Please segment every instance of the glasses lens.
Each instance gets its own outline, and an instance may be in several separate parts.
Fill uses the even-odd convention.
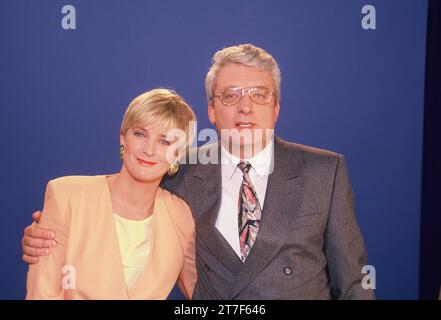
[[[270,93],[269,89],[265,88],[261,87],[263,88],[254,88],[250,90],[250,96],[253,101],[258,104],[264,104],[268,103],[271,99],[271,91]]]
[[[240,100],[241,96],[241,89],[229,88],[231,89],[226,89],[221,95],[223,104],[228,105],[232,105],[236,103]]]
[[[220,94],[221,102],[225,105],[231,106],[237,104],[241,100],[242,96],[242,92],[248,92],[251,99],[254,103],[259,104],[266,104],[270,102],[272,97],[272,94],[270,90],[264,87],[257,87],[255,88],[244,89],[240,88],[230,88],[226,89]]]

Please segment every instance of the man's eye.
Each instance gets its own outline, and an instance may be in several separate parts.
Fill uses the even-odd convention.
[[[234,93],[226,93],[225,96],[226,99],[230,99],[238,97],[238,94],[233,92]]]
[[[267,97],[268,93],[266,90],[258,90],[254,91],[253,95],[256,97],[263,98]]]

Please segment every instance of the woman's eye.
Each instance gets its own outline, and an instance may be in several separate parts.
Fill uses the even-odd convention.
[[[145,136],[144,133],[140,132],[135,132],[134,135],[140,137],[144,137]]]
[[[169,146],[171,143],[168,141],[164,139],[161,139],[160,142],[162,144]]]

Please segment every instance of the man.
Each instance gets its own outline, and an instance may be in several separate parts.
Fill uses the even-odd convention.
[[[222,49],[213,56],[213,64],[206,77],[209,119],[215,126],[221,138],[220,143],[202,147],[197,154],[220,155],[222,165],[214,163],[185,165],[174,179],[164,181],[162,185],[185,200],[192,210],[196,223],[196,259],[198,278],[193,299],[374,299],[373,291],[362,288],[362,269],[367,260],[363,240],[354,216],[354,201],[344,157],[336,153],[287,142],[272,134],[280,109],[280,70],[274,58],[264,50],[249,44]],[[49,248],[48,231],[31,226],[26,228],[23,240],[24,260],[32,264],[45,248]]]

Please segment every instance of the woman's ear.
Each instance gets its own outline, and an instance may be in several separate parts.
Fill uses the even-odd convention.
[[[120,146],[125,144],[125,136],[123,132],[121,130],[120,135]]]
[[[174,160],[173,163],[179,162],[180,159],[185,156],[185,152],[186,148],[181,146],[175,150],[173,160]]]

